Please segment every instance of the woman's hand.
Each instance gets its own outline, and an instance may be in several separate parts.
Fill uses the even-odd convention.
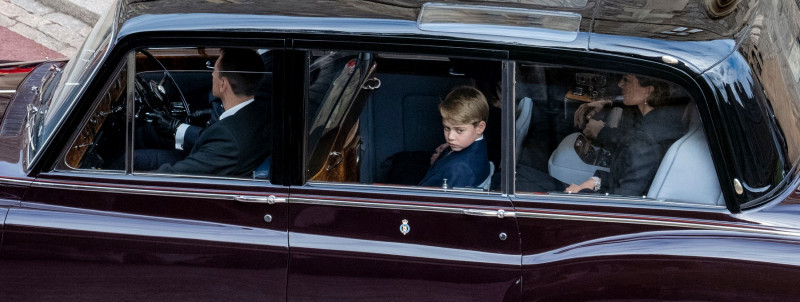
[[[591,119],[590,119],[586,125],[585,130],[584,128],[583,134],[587,137],[591,139],[596,139],[599,134],[599,133],[603,128],[606,124],[602,121]]]
[[[566,188],[564,192],[570,194],[577,193],[584,189],[587,189],[594,190],[595,185],[595,181],[591,178],[589,178],[589,179],[580,184],[581,185],[572,184],[567,188]]]
[[[589,120],[598,112],[606,106],[611,104],[611,102],[606,100],[600,100],[592,102],[583,104],[575,111],[574,116],[574,126],[580,129],[583,129],[587,122]]]

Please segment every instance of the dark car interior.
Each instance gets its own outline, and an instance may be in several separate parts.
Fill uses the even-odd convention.
[[[441,119],[437,107],[440,101],[455,87],[469,85],[479,88],[493,105],[484,135],[489,143],[489,158],[497,168],[490,190],[498,190],[499,178],[500,130],[500,113],[498,92],[501,67],[493,62],[452,58],[377,54],[375,60],[377,66],[374,76],[381,81],[380,89],[363,92],[368,95],[359,117],[359,130],[361,139],[360,170],[359,182],[408,185],[416,185],[430,166],[430,157],[434,149],[444,142],[441,131]],[[593,145],[573,123],[575,111],[583,104],[600,99],[620,101],[622,93],[618,84],[623,74],[603,71],[551,65],[518,63],[516,91],[517,112],[516,131],[518,139],[515,152],[518,169],[530,168],[542,171],[563,182],[570,183],[589,176],[597,169],[608,170],[609,151]],[[669,198],[701,203],[712,201],[722,205],[722,198],[712,166],[704,164],[712,161],[703,135],[695,105],[682,89],[675,87],[666,103],[680,108],[684,116],[678,126],[685,135],[677,141],[665,157],[647,196],[656,199]],[[694,196],[680,192],[680,182],[691,181],[707,184],[708,191]],[[517,192],[543,192],[537,187],[526,187],[525,182],[517,182]],[[594,117],[609,123],[615,116],[606,109]],[[702,172],[689,172],[691,166],[703,166]],[[614,123],[620,123],[618,115]]]
[[[307,177],[313,181],[370,183],[397,185],[417,185],[427,171],[433,150],[444,142],[438,105],[453,88],[466,85],[478,88],[490,104],[490,114],[484,134],[493,171],[483,190],[499,191],[501,132],[500,84],[502,71],[500,62],[451,57],[326,51],[310,52],[309,80]],[[546,173],[564,183],[573,183],[589,176],[596,170],[608,170],[608,151],[593,145],[573,123],[575,111],[583,104],[597,100],[622,99],[618,83],[623,74],[555,65],[517,63],[516,95],[517,106],[515,155],[518,169],[533,169]],[[209,108],[212,64],[218,55],[218,49],[162,49],[138,52],[135,85],[136,146],[143,144],[171,150],[173,141],[148,132],[149,112],[162,111],[193,125],[203,126],[207,118],[190,116],[192,112]],[[112,83],[68,155],[66,162],[70,167],[85,169],[121,169],[124,150],[124,115],[126,72],[124,67]],[[687,134],[697,132],[699,122],[694,105],[684,92],[675,90],[673,103],[687,108],[684,126]],[[265,101],[271,97],[272,76],[267,72],[256,100]],[[651,198],[669,197],[677,191],[673,186],[658,184],[667,195],[651,190]],[[253,174],[254,178],[268,178],[269,159]],[[517,192],[547,192],[518,181]],[[265,66],[271,71],[272,59],[268,52],[262,52]],[[719,202],[721,197],[713,187],[708,195]],[[605,110],[595,118],[609,120],[609,111]],[[707,170],[710,179],[715,179],[711,166]]]

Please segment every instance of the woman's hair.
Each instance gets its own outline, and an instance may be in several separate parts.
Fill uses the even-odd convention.
[[[658,107],[668,105],[671,103],[671,85],[667,82],[649,77],[638,75],[634,75],[638,81],[640,86],[644,87],[651,86],[654,88],[653,92],[649,95],[646,101],[648,105],[654,107]]]

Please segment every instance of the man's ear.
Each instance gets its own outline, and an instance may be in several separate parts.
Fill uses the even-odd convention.
[[[219,84],[218,91],[222,94],[223,94],[228,90],[230,86],[228,85],[230,84],[227,78],[223,77],[220,77],[218,82]]]
[[[483,134],[484,131],[486,126],[486,122],[484,121],[480,121],[476,126],[476,130],[478,134]]]

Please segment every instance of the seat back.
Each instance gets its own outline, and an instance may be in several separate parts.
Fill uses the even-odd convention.
[[[688,132],[670,146],[661,163],[648,192],[647,197],[654,199],[712,205],[724,205],[724,200],[711,156],[709,147],[700,121],[696,106],[692,103],[687,106],[684,118],[688,124]]]
[[[387,182],[389,178],[390,165],[381,165],[395,154],[405,151],[420,151],[431,152],[444,141],[442,133],[441,116],[438,109],[439,104],[453,88],[469,84],[468,79],[461,77],[435,76],[424,76],[390,73],[379,73],[377,76],[382,80],[382,87],[374,92],[360,118],[360,129],[363,145],[361,181],[366,183]]]
[[[267,156],[262,162],[253,172],[253,179],[268,179],[269,177],[269,173],[271,165],[271,156]]]
[[[494,173],[495,168],[494,164],[490,161],[488,161],[490,170],[488,177],[477,187],[482,189],[485,191],[489,191],[491,184],[491,179]]]
[[[529,97],[525,97],[520,100],[516,109],[515,135],[515,146],[516,162],[519,162],[519,156],[520,156],[524,139],[527,135],[531,122],[532,113],[533,107],[533,100]]]

